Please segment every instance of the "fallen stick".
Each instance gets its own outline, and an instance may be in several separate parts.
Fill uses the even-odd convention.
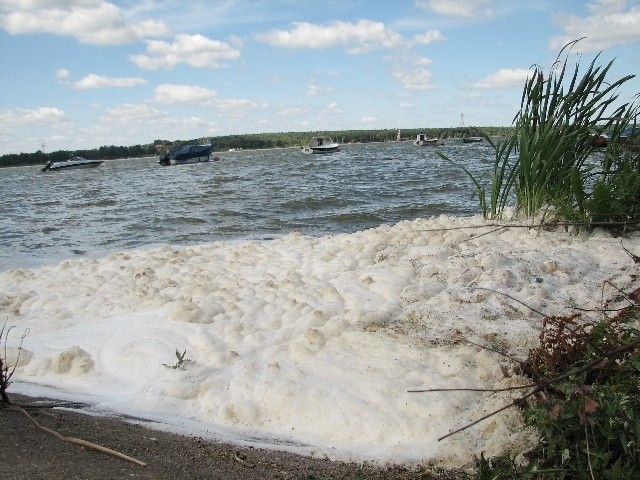
[[[61,440],[90,448],[140,465],[145,467],[146,463],[124,454],[106,447],[84,440],[78,438],[65,436],[56,431],[40,425],[27,411],[20,407],[15,405],[8,405],[8,409],[20,412],[27,416],[40,429],[52,435]]]

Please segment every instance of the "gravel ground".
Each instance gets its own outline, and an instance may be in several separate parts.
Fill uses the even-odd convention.
[[[62,403],[49,399],[39,399],[9,394],[12,404],[23,408],[42,426],[53,430],[64,436],[78,438],[109,448],[145,463],[144,466],[83,446],[65,441],[41,429],[23,412],[9,408],[0,408],[0,476],[3,480],[34,479],[63,480],[80,479],[84,480],[103,479],[191,479],[259,480],[380,479],[390,480],[464,478],[451,472],[436,474],[424,468],[406,468],[399,466],[383,468],[336,462],[257,448],[249,448],[215,442],[197,437],[177,435],[126,422],[122,419],[84,414],[78,405],[72,410],[51,408]]]

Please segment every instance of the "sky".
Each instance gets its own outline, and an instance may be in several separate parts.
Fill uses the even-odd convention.
[[[586,66],[598,53],[603,64],[615,59],[609,78],[613,80],[640,70],[640,0],[324,0],[211,0],[0,0],[0,154],[95,148],[105,145],[151,144],[155,139],[180,140],[249,133],[471,126],[509,126],[518,110],[523,85],[532,66],[537,65],[548,71],[564,45],[585,36],[572,50],[570,58]],[[620,92],[621,101],[631,101],[640,90],[640,79],[630,80]]]
[[[432,388],[476,388],[499,389],[529,384],[527,379],[501,372],[513,368],[503,355],[477,346],[483,344],[523,359],[537,343],[542,320],[538,314],[567,315],[579,307],[585,320],[596,321],[603,304],[612,310],[628,305],[621,293],[635,290],[640,266],[621,250],[620,240],[600,231],[582,235],[508,227],[489,235],[482,217],[450,217],[442,215],[348,234],[313,237],[294,232],[272,241],[213,242],[181,248],[169,246],[115,252],[99,259],[74,256],[62,262],[33,269],[16,268],[0,271],[0,315],[7,323],[5,365],[17,365],[9,392],[88,403],[99,411],[158,422],[163,428],[188,434],[293,451],[331,460],[388,462],[394,464],[432,461],[453,468],[468,466],[483,453],[486,459],[506,452],[521,453],[536,443],[540,434],[524,427],[521,413],[513,407],[441,442],[438,438],[508,404],[523,390],[490,394],[475,392],[422,393],[414,391]],[[624,246],[634,253],[640,251],[640,236],[626,237]]]

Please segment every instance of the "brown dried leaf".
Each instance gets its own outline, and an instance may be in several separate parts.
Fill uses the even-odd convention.
[[[598,402],[587,396],[586,397],[585,395],[583,405],[584,411],[587,415],[588,414],[595,412],[599,407],[599,406]]]
[[[557,420],[558,420],[563,410],[563,406],[560,404],[554,404],[549,410],[549,414],[552,419]]]
[[[583,403],[579,410],[578,414],[580,419],[580,424],[585,426],[585,423],[593,426],[595,422],[591,414],[595,412],[599,408],[599,404],[588,396],[585,395],[583,398]]]
[[[635,290],[628,294],[629,298],[636,302],[639,302],[640,300],[640,288],[635,289]]]

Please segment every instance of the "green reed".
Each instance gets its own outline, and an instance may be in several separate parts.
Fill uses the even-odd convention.
[[[615,107],[619,87],[635,76],[628,75],[610,83],[606,79],[613,61],[604,66],[598,65],[599,54],[589,65],[585,73],[580,77],[580,62],[576,63],[571,74],[568,53],[577,40],[562,49],[547,77],[540,66],[535,66],[523,89],[520,110],[514,118],[512,135],[496,145],[485,135],[496,151],[489,198],[487,200],[487,189],[463,167],[476,186],[482,212],[485,218],[496,218],[502,215],[510,199],[515,199],[515,209],[529,219],[544,208],[555,205],[570,206],[579,212],[584,212],[587,195],[586,187],[592,166],[587,162],[596,149],[592,141],[594,134],[607,131],[609,135],[609,142],[615,143],[621,132],[637,114],[637,106],[629,102]],[[601,165],[605,173],[611,165]],[[441,157],[451,161],[440,152]],[[566,50],[564,60],[560,60]]]

